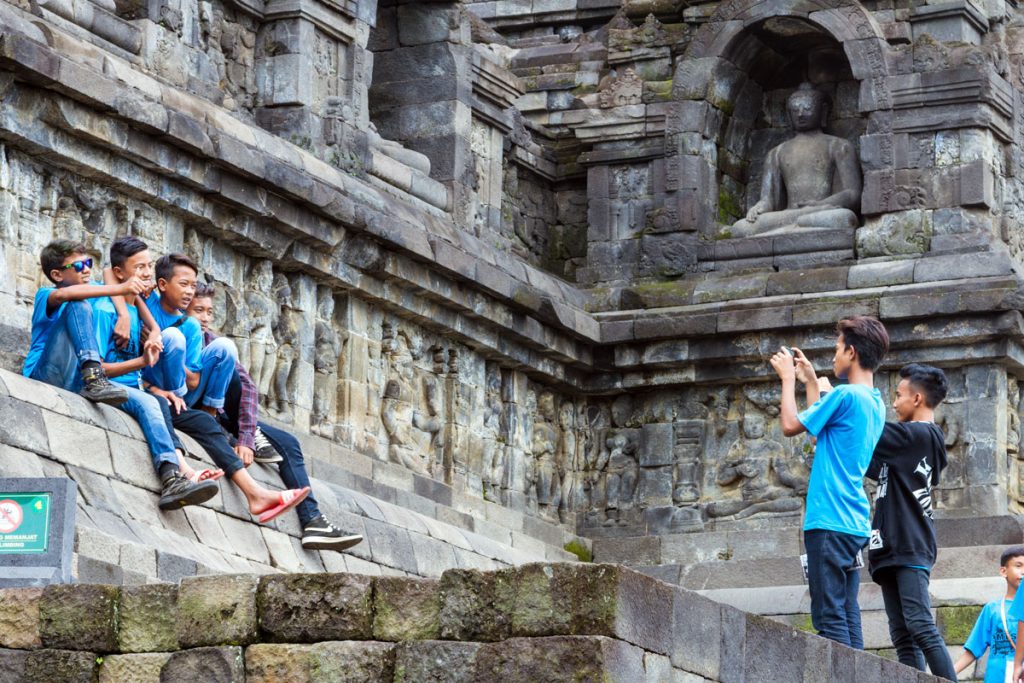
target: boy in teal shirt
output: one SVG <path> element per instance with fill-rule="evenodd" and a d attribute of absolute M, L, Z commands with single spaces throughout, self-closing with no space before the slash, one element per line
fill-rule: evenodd
<path fill-rule="evenodd" d="M 984 682 L 989 683 L 1005 683 L 1009 666 L 1014 663 L 1014 651 L 1021 609 L 1024 605 L 1017 600 L 1018 590 L 1024 570 L 1024 544 L 1008 547 L 1001 555 L 999 572 L 1006 582 L 1006 594 L 1000 599 L 987 603 L 980 613 L 964 646 L 964 652 L 953 666 L 958 674 L 988 651 Z"/>

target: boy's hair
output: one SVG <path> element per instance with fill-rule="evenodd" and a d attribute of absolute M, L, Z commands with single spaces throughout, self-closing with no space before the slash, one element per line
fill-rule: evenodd
<path fill-rule="evenodd" d="M 201 298 L 214 298 L 216 294 L 216 289 L 213 284 L 199 281 L 196 284 L 193 300 Z"/>
<path fill-rule="evenodd" d="M 1014 545 L 1005 549 L 1001 555 L 1000 560 L 1000 566 L 1005 567 L 1013 558 L 1024 556 L 1024 545 Z"/>
<path fill-rule="evenodd" d="M 188 256 L 180 252 L 173 252 L 160 257 L 155 264 L 155 277 L 158 279 L 170 280 L 173 275 L 174 268 L 180 265 L 192 269 L 198 277 L 198 266 Z"/>
<path fill-rule="evenodd" d="M 43 248 L 40 254 L 40 264 L 44 274 L 47 278 L 54 282 L 50 276 L 51 270 L 59 270 L 62 266 L 65 259 L 69 256 L 75 254 L 86 254 L 87 250 L 84 244 L 64 239 L 58 239 L 50 242 Z"/>
<path fill-rule="evenodd" d="M 842 334 L 846 346 L 855 348 L 860 366 L 864 369 L 872 372 L 879 367 L 889 347 L 889 336 L 883 324 L 877 319 L 871 316 L 858 315 L 840 319 L 837 325 L 837 332 Z"/>
<path fill-rule="evenodd" d="M 148 249 L 146 243 L 136 236 L 128 235 L 116 239 L 111 243 L 109 257 L 111 266 L 122 267 L 127 259 L 139 253 Z"/>
<path fill-rule="evenodd" d="M 945 374 L 941 369 L 928 365 L 913 363 L 907 365 L 900 369 L 899 374 L 901 378 L 907 379 L 910 385 L 923 394 L 926 406 L 930 408 L 934 408 L 945 399 L 948 392 L 948 381 Z"/>

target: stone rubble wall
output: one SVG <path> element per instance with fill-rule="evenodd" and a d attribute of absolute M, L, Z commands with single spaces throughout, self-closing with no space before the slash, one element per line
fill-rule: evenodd
<path fill-rule="evenodd" d="M 108 406 L 93 404 L 75 395 L 0 369 L 0 477 L 69 477 L 79 486 L 73 575 L 77 581 L 122 584 L 170 581 L 197 574 L 251 572 L 339 571 L 435 577 L 445 570 L 458 567 L 489 569 L 535 561 L 572 561 L 577 557 L 562 548 L 575 537 L 561 528 L 455 492 L 451 488 L 393 465 L 345 450 L 321 438 L 299 434 L 314 493 L 324 514 L 347 529 L 364 535 L 364 542 L 344 553 L 303 550 L 300 543 L 301 531 L 293 511 L 268 526 L 254 523 L 240 493 L 227 480 L 221 480 L 220 494 L 203 505 L 165 513 L 158 510 L 159 487 L 141 431 L 129 415 Z M 250 472 L 267 488 L 284 488 L 275 470 L 254 464 Z M 213 465 L 194 441 L 183 435 L 194 469 Z M 586 541 L 576 538 L 577 547 L 586 549 Z"/>
<path fill-rule="evenodd" d="M 744 681 L 929 683 L 938 679 L 868 653 L 854 650 L 709 600 L 615 565 L 533 564 L 501 571 L 449 570 L 435 580 L 341 574 L 266 576 L 240 575 L 186 578 L 179 583 L 124 587 L 76 585 L 0 590 L 0 670 L 11 680 L 190 683 L 196 680 L 258 683 L 339 680 L 371 683 L 425 681 L 464 683 L 505 679 L 515 681 L 602 681 L 626 683 L 684 683 Z"/>

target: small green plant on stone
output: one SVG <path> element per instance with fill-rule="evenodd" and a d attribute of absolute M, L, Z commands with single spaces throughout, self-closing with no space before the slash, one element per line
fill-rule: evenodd
<path fill-rule="evenodd" d="M 564 550 L 574 555 L 582 562 L 593 562 L 593 557 L 592 552 L 582 543 L 575 538 L 564 545 Z"/>

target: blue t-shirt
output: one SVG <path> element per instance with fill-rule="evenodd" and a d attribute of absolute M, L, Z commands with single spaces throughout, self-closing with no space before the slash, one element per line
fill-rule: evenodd
<path fill-rule="evenodd" d="M 835 531 L 866 538 L 870 536 L 870 506 L 863 487 L 863 479 L 884 426 L 885 406 L 879 390 L 861 385 L 838 385 L 797 417 L 811 435 L 818 438 L 808 489 L 804 530 L 821 529 Z"/>
<path fill-rule="evenodd" d="M 185 364 L 188 369 L 193 372 L 199 372 L 202 368 L 201 356 L 203 345 L 203 340 L 201 328 L 197 320 L 179 312 L 167 313 L 160 304 L 160 296 L 158 290 L 154 289 L 145 302 L 154 319 L 161 330 L 174 326 L 180 320 L 184 319 L 178 328 L 183 334 L 186 341 Z"/>
<path fill-rule="evenodd" d="M 963 647 L 977 658 L 981 658 L 990 647 L 984 679 L 985 683 L 1004 683 L 1006 663 L 1013 660 L 1014 646 L 1007 638 L 1004 629 L 1000 607 L 1001 603 L 1005 605 L 1007 612 L 1006 629 L 1015 641 L 1017 636 L 1016 630 L 1018 618 L 1010 615 L 1013 611 L 1010 601 L 996 600 L 985 605 Z M 1024 604 L 1018 605 L 1016 597 L 1012 604 L 1024 609 Z M 1021 595 L 1024 591 L 1018 591 L 1017 596 Z"/>
<path fill-rule="evenodd" d="M 141 324 L 136 306 L 126 304 L 130 322 L 130 338 L 128 343 L 123 349 L 117 348 L 113 335 L 113 331 L 117 321 L 117 312 L 110 298 L 97 299 L 93 307 L 93 321 L 97 345 L 104 362 L 111 363 L 123 362 L 137 358 L 141 355 Z M 141 388 L 141 371 L 135 371 L 115 377 L 110 377 L 111 381 L 135 388 Z"/>
<path fill-rule="evenodd" d="M 52 313 L 47 314 L 47 298 L 56 288 L 52 286 L 39 288 L 35 295 L 32 322 L 31 342 L 29 350 L 26 356 L 23 368 L 23 375 L 29 378 L 39 362 L 53 326 L 59 317 L 65 304 L 61 303 Z"/>

